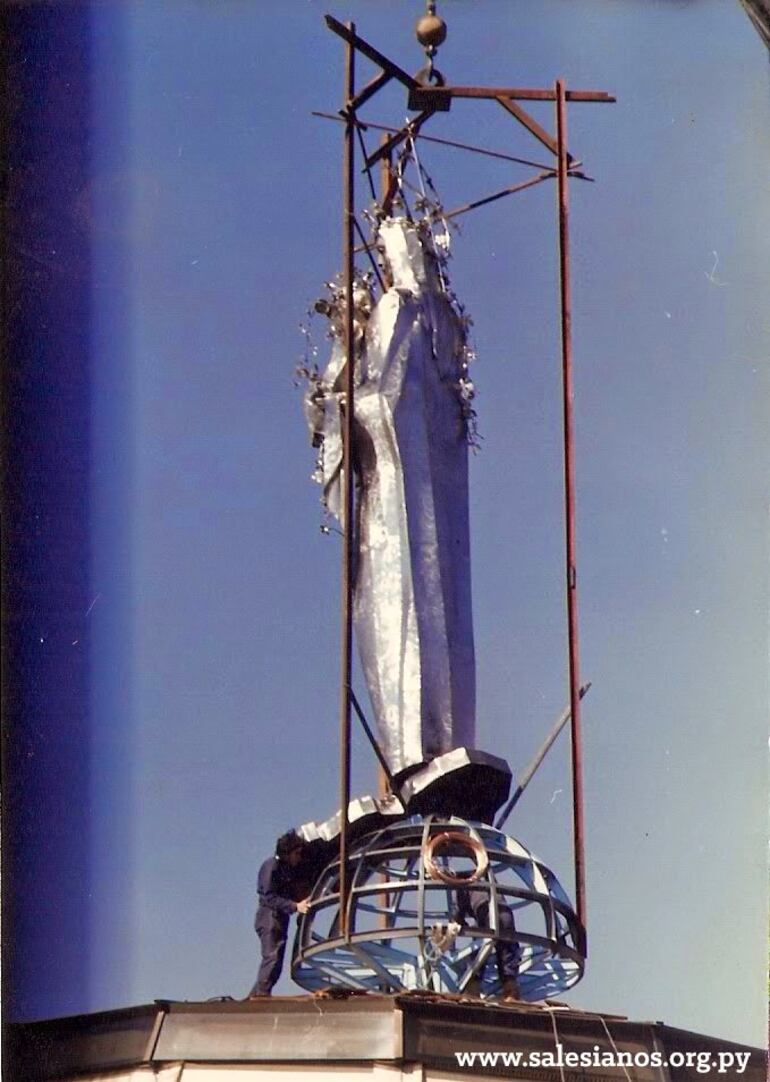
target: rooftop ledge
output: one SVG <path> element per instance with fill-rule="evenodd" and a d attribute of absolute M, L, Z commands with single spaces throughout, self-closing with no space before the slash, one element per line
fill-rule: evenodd
<path fill-rule="evenodd" d="M 629 1079 L 624 1067 L 581 1068 L 579 1074 L 558 1068 L 516 1069 L 476 1065 L 464 1071 L 457 1065 L 456 1051 L 555 1051 L 557 1037 L 565 1050 L 648 1051 L 713 1052 L 751 1052 L 750 1060 L 741 1077 L 745 1082 L 764 1080 L 765 1054 L 760 1050 L 649 1021 L 633 1022 L 619 1015 L 578 1010 L 554 1001 L 541 1004 L 489 1003 L 464 997 L 417 992 L 397 995 L 301 996 L 268 998 L 254 1001 L 162 1002 L 103 1012 L 5 1026 L 4 1077 L 17 1082 L 103 1078 L 106 1071 L 114 1081 L 152 1077 L 166 1065 L 194 1063 L 197 1080 L 204 1065 L 222 1065 L 215 1073 L 204 1072 L 208 1079 L 233 1077 L 223 1065 L 250 1065 L 255 1079 L 264 1073 L 265 1064 L 299 1064 L 304 1070 L 290 1073 L 292 1079 L 327 1073 L 330 1065 L 393 1064 L 395 1077 L 402 1077 L 398 1065 L 415 1064 L 450 1073 L 452 1078 L 491 1076 L 560 1082 Z M 668 1073 L 655 1068 L 632 1067 L 630 1077 L 636 1082 L 686 1081 L 703 1078 L 692 1065 Z"/>

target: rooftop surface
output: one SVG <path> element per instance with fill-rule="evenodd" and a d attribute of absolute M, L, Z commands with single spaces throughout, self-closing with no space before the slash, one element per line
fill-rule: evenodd
<path fill-rule="evenodd" d="M 558 1043 L 565 1051 L 660 1052 L 667 1059 L 672 1052 L 711 1052 L 716 1065 L 718 1052 L 751 1052 L 745 1071 L 722 1071 L 721 1078 L 741 1077 L 748 1082 L 758 1082 L 766 1076 L 763 1051 L 668 1026 L 657 1021 L 631 1021 L 619 1015 L 575 1010 L 560 1004 L 491 1003 L 462 997 L 423 993 L 376 995 L 272 997 L 253 1001 L 161 1002 L 105 1012 L 6 1026 L 5 1065 L 14 1082 L 44 1082 L 55 1079 L 86 1078 L 94 1073 L 148 1067 L 158 1070 L 169 1063 L 224 1064 L 312 1064 L 420 1063 L 429 1068 L 461 1073 L 455 1053 L 490 1051 L 554 1052 Z M 679 1082 L 702 1077 L 693 1060 L 690 1066 L 669 1067 L 666 1072 L 650 1066 L 581 1068 L 579 1073 L 560 1067 L 517 1068 L 516 1079 L 592 1080 L 620 1078 L 657 1082 L 664 1078 Z M 471 1074 L 511 1078 L 510 1069 L 475 1063 Z"/>

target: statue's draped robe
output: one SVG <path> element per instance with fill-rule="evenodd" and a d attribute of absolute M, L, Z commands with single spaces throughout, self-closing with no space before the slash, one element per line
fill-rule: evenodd
<path fill-rule="evenodd" d="M 462 327 L 441 284 L 431 247 L 405 219 L 387 219 L 379 230 L 392 283 L 370 314 L 356 361 L 354 452 L 358 478 L 354 587 L 354 623 L 361 660 L 384 753 L 394 773 L 460 746 L 475 745 L 475 678 L 470 576 L 467 433 L 458 383 L 462 376 Z M 323 437 L 323 473 L 327 507 L 339 516 L 341 472 L 340 403 L 344 347 L 337 339 L 328 368 L 308 407 L 312 427 Z"/>

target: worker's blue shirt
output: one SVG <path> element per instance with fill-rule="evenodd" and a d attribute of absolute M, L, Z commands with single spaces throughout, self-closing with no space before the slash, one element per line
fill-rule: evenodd
<path fill-rule="evenodd" d="M 293 868 L 283 863 L 274 856 L 264 862 L 259 871 L 257 883 L 257 890 L 259 905 L 256 918 L 257 927 L 275 921 L 286 924 L 291 913 L 296 912 L 297 906 L 292 896 L 296 889 L 297 877 Z"/>

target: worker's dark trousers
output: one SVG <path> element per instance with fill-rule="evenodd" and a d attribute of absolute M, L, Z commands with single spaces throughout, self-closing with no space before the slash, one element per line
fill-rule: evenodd
<path fill-rule="evenodd" d="M 521 957 L 521 951 L 519 946 L 499 941 L 496 945 L 496 955 L 499 975 L 500 979 L 517 979 Z M 515 925 L 511 908 L 499 901 L 498 907 L 499 933 L 507 936 L 515 934 Z M 484 902 L 475 909 L 474 916 L 479 927 L 489 927 L 489 903 Z"/>
<path fill-rule="evenodd" d="M 288 934 L 288 919 L 282 920 L 273 916 L 263 917 L 259 913 L 254 927 L 260 940 L 262 958 L 257 979 L 250 993 L 251 996 L 270 995 L 272 989 L 279 979 L 283 963 Z"/>

